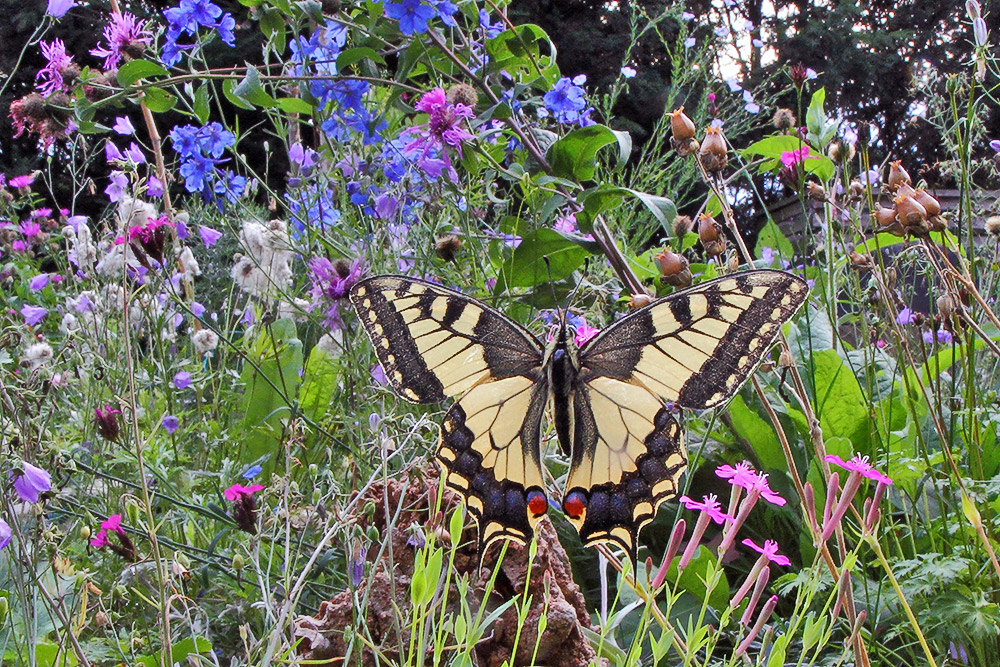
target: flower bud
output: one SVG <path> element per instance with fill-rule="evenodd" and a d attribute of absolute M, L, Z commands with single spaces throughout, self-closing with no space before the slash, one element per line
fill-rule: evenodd
<path fill-rule="evenodd" d="M 653 300 L 651 296 L 644 293 L 632 295 L 629 301 L 629 309 L 635 310 L 649 305 Z"/>
<path fill-rule="evenodd" d="M 973 20 L 981 17 L 981 8 L 980 3 L 976 0 L 967 0 L 965 5 L 969 18 Z"/>
<path fill-rule="evenodd" d="M 807 79 L 808 75 L 806 67 L 801 62 L 790 69 L 790 74 L 794 87 L 801 89 Z"/>
<path fill-rule="evenodd" d="M 656 259 L 660 267 L 663 282 L 675 287 L 686 287 L 690 285 L 692 281 L 692 276 L 689 266 L 688 260 L 681 254 L 675 253 L 668 249 L 666 249 L 657 255 Z"/>
<path fill-rule="evenodd" d="M 891 191 L 896 191 L 899 186 L 904 184 L 911 185 L 911 179 L 907 171 L 901 165 L 901 161 L 897 160 L 890 163 L 890 172 L 887 179 L 887 185 Z"/>
<path fill-rule="evenodd" d="M 450 87 L 447 92 L 447 101 L 452 104 L 463 104 L 470 107 L 475 107 L 478 102 L 478 93 L 474 87 L 465 83 L 459 83 Z"/>
<path fill-rule="evenodd" d="M 790 130 L 796 126 L 796 117 L 790 109 L 784 108 L 779 108 L 775 113 L 772 120 L 773 126 L 780 131 Z"/>
<path fill-rule="evenodd" d="M 98 610 L 94 616 L 93 622 L 96 629 L 102 630 L 110 625 L 111 621 L 107 613 L 102 610 Z"/>
<path fill-rule="evenodd" d="M 724 168 L 728 162 L 728 151 L 725 139 L 721 131 L 718 127 L 711 126 L 706 129 L 706 134 L 700 148 L 699 155 L 706 170 L 710 172 L 715 172 Z"/>
<path fill-rule="evenodd" d="M 7 597 L 0 597 L 0 627 L 3 627 L 9 613 L 9 603 Z"/>
<path fill-rule="evenodd" d="M 454 234 L 447 234 L 437 238 L 434 245 L 434 250 L 438 257 L 447 262 L 454 262 L 458 251 L 462 244 L 462 239 L 458 236 Z"/>
<path fill-rule="evenodd" d="M 233 570 L 239 573 L 245 568 L 246 564 L 246 559 L 240 554 L 238 553 L 233 556 L 232 561 L 232 566 Z"/>
<path fill-rule="evenodd" d="M 713 218 L 707 214 L 702 214 L 699 218 L 698 229 L 699 238 L 706 252 L 709 256 L 713 256 L 721 254 L 725 251 L 726 245 L 726 239 L 721 230 L 721 225 Z"/>

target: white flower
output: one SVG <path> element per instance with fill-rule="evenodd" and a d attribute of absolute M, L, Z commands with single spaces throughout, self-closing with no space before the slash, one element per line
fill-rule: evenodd
<path fill-rule="evenodd" d="M 203 356 L 213 351 L 218 347 L 219 341 L 218 335 L 213 331 L 209 329 L 200 329 L 191 335 L 192 342 L 198 355 Z"/>
<path fill-rule="evenodd" d="M 198 261 L 196 260 L 190 247 L 185 247 L 178 259 L 183 274 L 186 279 L 191 280 L 195 277 L 202 275 Z"/>
<path fill-rule="evenodd" d="M 20 363 L 32 372 L 47 364 L 54 357 L 52 347 L 44 342 L 38 342 L 25 349 Z"/>

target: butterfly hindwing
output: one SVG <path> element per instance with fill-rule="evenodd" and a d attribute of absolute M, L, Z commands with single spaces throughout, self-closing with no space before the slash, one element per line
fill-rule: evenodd
<path fill-rule="evenodd" d="M 570 474 L 567 480 L 564 507 L 571 522 L 578 528 L 584 546 L 605 541 L 618 544 L 635 559 L 637 534 L 641 527 L 653 519 L 660 504 L 676 494 L 678 480 L 687 463 L 680 426 L 659 398 L 641 386 L 608 377 L 584 377 L 580 378 L 573 400 L 574 432 Z"/>
<path fill-rule="evenodd" d="M 482 302 L 430 282 L 399 276 L 379 276 L 360 281 L 350 295 L 390 384 L 401 396 L 418 403 L 437 403 L 450 396 L 460 396 L 443 421 L 438 456 L 447 471 L 446 484 L 462 494 L 479 527 L 481 555 L 492 541 L 506 539 L 528 542 L 540 514 L 529 507 L 544 508 L 545 497 L 540 458 L 541 423 L 549 393 L 542 369 L 542 347 L 530 332 Z"/>
<path fill-rule="evenodd" d="M 734 395 L 748 378 L 776 338 L 782 325 L 789 320 L 805 300 L 809 289 L 801 278 L 780 271 L 760 270 L 740 273 L 710 281 L 659 300 L 623 318 L 586 344 L 580 351 L 581 366 L 596 375 L 611 377 L 642 385 L 665 401 L 690 409 L 705 409 L 723 403 Z"/>

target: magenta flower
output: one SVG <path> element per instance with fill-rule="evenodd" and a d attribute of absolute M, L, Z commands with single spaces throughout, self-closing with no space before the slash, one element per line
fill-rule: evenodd
<path fill-rule="evenodd" d="M 429 122 L 409 128 L 402 134 L 414 137 L 402 148 L 406 156 L 416 156 L 421 167 L 433 177 L 440 174 L 446 169 L 453 181 L 457 178 L 449 156 L 445 148 L 450 147 L 456 149 L 461 157 L 461 145 L 474 136 L 462 127 L 462 123 L 474 117 L 474 110 L 463 103 L 449 104 L 444 89 L 436 88 L 424 94 L 416 105 L 416 109 L 429 115 Z"/>
<path fill-rule="evenodd" d="M 763 559 L 781 566 L 787 566 L 792 563 L 786 556 L 782 555 L 778 552 L 779 546 L 777 542 L 772 540 L 766 540 L 763 547 L 757 545 L 753 540 L 747 538 L 742 541 L 742 544 L 751 548 L 761 554 Z"/>
<path fill-rule="evenodd" d="M 40 323 L 44 319 L 47 314 L 47 309 L 37 306 L 26 305 L 21 308 L 20 313 L 25 317 L 25 323 L 29 326 L 34 326 Z"/>
<path fill-rule="evenodd" d="M 105 27 L 103 34 L 106 44 L 91 50 L 91 55 L 104 58 L 104 70 L 115 70 L 123 56 L 131 59 L 140 56 L 145 47 L 149 45 L 152 35 L 134 15 L 127 13 L 112 13 L 109 25 Z"/>
<path fill-rule="evenodd" d="M 836 455 L 826 455 L 825 460 L 830 463 L 833 463 L 852 472 L 856 472 L 866 478 L 871 479 L 883 484 L 892 485 L 893 481 L 887 476 L 873 468 L 869 463 L 869 457 L 858 455 L 846 462 Z"/>
<path fill-rule="evenodd" d="M 312 285 L 310 293 L 313 300 L 310 309 L 322 308 L 325 315 L 324 324 L 331 329 L 339 328 L 342 324 L 341 306 L 351 287 L 359 281 L 364 268 L 360 260 L 349 261 L 345 259 L 339 259 L 333 262 L 324 257 L 315 257 L 308 262 Z"/>
<path fill-rule="evenodd" d="M 11 178 L 8 183 L 12 188 L 17 189 L 29 187 L 34 182 L 35 178 L 34 174 L 26 174 Z"/>
<path fill-rule="evenodd" d="M 29 221 L 24 221 L 20 223 L 21 232 L 28 238 L 33 238 L 41 233 L 40 223 L 34 218 Z"/>
<path fill-rule="evenodd" d="M 51 490 L 51 477 L 48 472 L 22 460 L 21 467 L 22 471 L 19 475 L 13 471 L 10 473 L 13 480 L 14 491 L 23 502 L 32 503 L 37 503 L 41 494 Z"/>
<path fill-rule="evenodd" d="M 759 492 L 761 497 L 775 505 L 782 506 L 786 505 L 786 500 L 770 488 L 766 473 L 759 473 L 755 478 L 752 485 L 752 489 Z"/>
<path fill-rule="evenodd" d="M 582 346 L 600 333 L 600 329 L 591 327 L 584 322 L 576 331 L 574 341 L 577 347 L 582 347 Z"/>
<path fill-rule="evenodd" d="M 122 514 L 113 514 L 101 523 L 99 532 L 90 540 L 90 546 L 100 549 L 108 547 L 128 562 L 135 561 L 135 549 L 129 537 L 121 526 L 122 520 Z M 118 544 L 112 543 L 109 538 L 114 533 L 117 537 Z"/>
<path fill-rule="evenodd" d="M 783 152 L 780 157 L 780 160 L 783 166 L 788 169 L 793 169 L 797 164 L 802 163 L 809 158 L 809 147 L 804 145 L 799 149 Z"/>
<path fill-rule="evenodd" d="M 73 64 L 73 57 L 67 53 L 63 41 L 55 38 L 51 43 L 40 42 L 40 47 L 43 55 L 47 61 L 46 65 L 36 73 L 36 80 L 41 82 L 38 86 L 38 90 L 42 95 L 47 97 L 64 87 L 63 70 Z"/>
<path fill-rule="evenodd" d="M 689 510 L 703 512 L 713 521 L 717 524 L 722 524 L 727 520 L 731 521 L 735 519 L 721 510 L 721 506 L 715 494 L 704 495 L 701 502 L 695 501 L 687 496 L 682 496 L 679 501 Z"/>
<path fill-rule="evenodd" d="M 0 550 L 4 549 L 10 542 L 12 538 L 12 532 L 11 528 L 7 522 L 0 518 Z"/>
<path fill-rule="evenodd" d="M 223 494 L 226 499 L 234 502 L 245 496 L 253 496 L 256 492 L 261 491 L 265 488 L 263 485 L 257 484 L 249 486 L 244 486 L 237 483 L 224 490 Z"/>
<path fill-rule="evenodd" d="M 113 408 L 109 405 L 105 405 L 104 408 L 95 408 L 95 416 L 94 420 L 95 426 L 99 434 L 104 438 L 113 442 L 118 440 L 120 433 L 120 427 L 116 415 L 121 414 L 121 411 Z"/>
<path fill-rule="evenodd" d="M 752 488 L 757 476 L 756 473 L 747 461 L 742 461 L 735 466 L 725 465 L 719 466 L 716 470 L 716 475 L 724 479 L 728 479 L 730 484 L 748 489 Z"/>
<path fill-rule="evenodd" d="M 240 484 L 234 484 L 224 491 L 225 498 L 233 502 L 233 519 L 242 530 L 251 534 L 257 534 L 256 502 L 253 496 L 256 492 L 265 489 L 263 485 L 257 484 L 249 486 L 244 486 Z"/>

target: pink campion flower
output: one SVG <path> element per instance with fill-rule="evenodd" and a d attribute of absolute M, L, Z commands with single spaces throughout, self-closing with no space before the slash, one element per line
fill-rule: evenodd
<path fill-rule="evenodd" d="M 748 462 L 744 460 L 735 466 L 725 465 L 719 466 L 716 470 L 716 475 L 721 478 L 728 479 L 730 484 L 748 489 L 752 487 L 757 474 Z"/>
<path fill-rule="evenodd" d="M 233 519 L 242 530 L 251 534 L 257 534 L 256 501 L 253 497 L 255 493 L 264 489 L 263 485 L 257 484 L 249 486 L 244 486 L 237 483 L 223 491 L 224 497 L 233 502 Z"/>
<path fill-rule="evenodd" d="M 43 55 L 47 61 L 46 65 L 36 73 L 36 81 L 42 81 L 37 87 L 40 93 L 47 97 L 59 90 L 63 89 L 65 83 L 63 73 L 65 69 L 73 64 L 73 57 L 67 53 L 63 41 L 55 38 L 51 43 L 40 42 L 40 47 Z"/>
<path fill-rule="evenodd" d="M 772 562 L 780 566 L 787 566 L 791 564 L 790 559 L 779 553 L 779 546 L 777 542 L 772 540 L 765 540 L 763 547 L 759 546 L 750 538 L 746 538 L 742 542 L 743 545 L 747 546 L 761 554 L 761 558 L 768 562 Z"/>
<path fill-rule="evenodd" d="M 123 57 L 130 59 L 139 58 L 145 49 L 151 43 L 152 35 L 134 15 L 126 13 L 112 13 L 109 25 L 105 27 L 103 34 L 106 44 L 91 50 L 91 55 L 104 58 L 104 70 L 115 70 Z"/>
<path fill-rule="evenodd" d="M 721 504 L 714 493 L 703 496 L 702 502 L 696 501 L 687 496 L 682 496 L 679 501 L 689 510 L 703 512 L 713 521 L 717 524 L 721 524 L 728 520 L 732 521 L 733 517 L 722 511 Z"/>
<path fill-rule="evenodd" d="M 790 151 L 786 151 L 781 154 L 780 160 L 783 166 L 788 169 L 793 169 L 797 164 L 802 163 L 809 158 L 809 146 L 802 146 L 801 148 Z"/>
<path fill-rule="evenodd" d="M 11 471 L 10 475 L 12 479 L 15 492 L 23 502 L 32 503 L 38 503 L 40 495 L 51 490 L 51 477 L 48 472 L 23 460 L 20 473 Z"/>
<path fill-rule="evenodd" d="M 574 341 L 577 347 L 581 347 L 600 333 L 600 329 L 591 327 L 584 322 L 576 331 Z"/>
<path fill-rule="evenodd" d="M 90 539 L 90 545 L 98 549 L 109 548 L 128 562 L 133 562 L 135 558 L 135 549 L 130 539 L 122 527 L 122 514 L 113 514 L 100 524 L 100 530 Z M 109 538 L 113 533 L 116 537 L 118 544 L 111 542 Z"/>
<path fill-rule="evenodd" d="M 871 479 L 886 485 L 893 485 L 892 479 L 872 467 L 869 462 L 869 457 L 858 454 L 848 461 L 844 461 L 838 455 L 826 455 L 825 460 L 830 463 L 833 463 L 852 472 L 856 472 L 866 478 Z"/>
<path fill-rule="evenodd" d="M 680 501 L 687 509 L 700 512 L 699 516 L 691 536 L 678 564 L 678 569 L 683 569 L 693 557 L 699 546 L 710 521 L 721 524 L 728 520 L 733 521 L 733 517 L 721 511 L 721 505 L 714 494 L 704 496 L 701 502 L 695 501 L 687 496 L 681 496 Z"/>
<path fill-rule="evenodd" d="M 759 473 L 755 478 L 753 482 L 753 490 L 759 491 L 761 497 L 775 505 L 782 506 L 786 505 L 786 500 L 770 488 L 766 473 Z"/>

